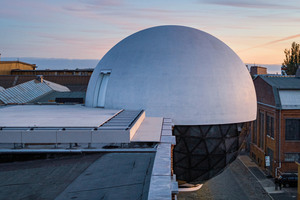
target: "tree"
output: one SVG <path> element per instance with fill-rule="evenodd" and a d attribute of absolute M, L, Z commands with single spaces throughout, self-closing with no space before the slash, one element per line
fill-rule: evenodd
<path fill-rule="evenodd" d="M 289 75 L 295 75 L 298 68 L 299 68 L 300 62 L 300 44 L 293 42 L 291 48 L 292 49 L 285 49 L 284 54 L 285 52 L 285 58 L 283 63 L 282 64 L 282 70 L 285 70 L 286 74 Z"/>

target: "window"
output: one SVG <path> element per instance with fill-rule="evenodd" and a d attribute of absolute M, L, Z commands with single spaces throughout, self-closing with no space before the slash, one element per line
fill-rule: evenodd
<path fill-rule="evenodd" d="M 259 146 L 262 150 L 264 147 L 264 113 L 260 113 L 259 116 L 260 123 L 259 124 Z"/>
<path fill-rule="evenodd" d="M 94 107 L 104 107 L 105 103 L 105 99 L 106 93 L 109 77 L 111 73 L 111 71 L 109 70 L 103 70 L 102 72 L 101 70 L 100 76 L 97 80 L 96 86 L 95 88 L 95 92 L 93 104 Z"/>
<path fill-rule="evenodd" d="M 284 160 L 288 162 L 290 162 L 299 161 L 300 155 L 300 153 L 285 153 L 284 156 Z"/>
<path fill-rule="evenodd" d="M 256 119 L 253 123 L 253 143 L 257 145 L 257 121 Z"/>
<path fill-rule="evenodd" d="M 267 115 L 266 126 L 266 134 L 271 137 L 274 138 L 274 118 L 271 116 Z"/>
<path fill-rule="evenodd" d="M 267 149 L 267 155 L 270 156 L 270 166 L 268 166 L 269 171 L 273 171 L 273 167 L 274 157 L 274 153 L 272 149 L 268 148 Z"/>
<path fill-rule="evenodd" d="M 275 118 L 271 117 L 271 137 L 274 138 L 274 119 Z"/>
<path fill-rule="evenodd" d="M 266 135 L 269 136 L 270 136 L 270 131 L 271 133 L 270 128 L 270 116 L 267 115 L 266 118 Z"/>
<path fill-rule="evenodd" d="M 285 139 L 288 140 L 300 140 L 300 119 L 286 119 L 285 122 Z"/>

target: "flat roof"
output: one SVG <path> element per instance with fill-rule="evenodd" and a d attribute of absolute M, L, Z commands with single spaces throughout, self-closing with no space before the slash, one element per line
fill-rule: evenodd
<path fill-rule="evenodd" d="M 56 197 L 57 200 L 74 199 L 142 199 L 140 200 L 148 199 L 148 195 L 153 164 L 155 153 L 139 153 L 109 153 L 102 156 L 92 164 L 69 185 L 60 195 Z"/>
<path fill-rule="evenodd" d="M 0 180 L 2 184 L 0 198 L 1 199 L 92 199 L 147 199 L 148 195 L 151 175 L 155 152 L 146 152 L 144 153 L 133 152 L 129 153 L 104 153 L 84 156 L 78 155 L 53 159 L 40 160 L 23 162 L 5 163 L 0 163 Z"/>
<path fill-rule="evenodd" d="M 161 136 L 162 128 L 163 118 L 159 117 L 146 117 L 135 134 L 131 140 L 133 142 L 146 142 L 144 141 L 151 142 L 160 142 L 161 140 Z"/>
<path fill-rule="evenodd" d="M 0 127 L 98 127 L 114 116 L 122 110 L 114 110 L 99 108 L 93 108 L 87 107 L 80 105 L 19 105 L 17 106 L 0 106 L 1 111 L 0 114 Z"/>

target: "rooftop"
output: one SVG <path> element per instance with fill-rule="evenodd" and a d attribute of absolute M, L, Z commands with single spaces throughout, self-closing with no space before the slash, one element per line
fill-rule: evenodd
<path fill-rule="evenodd" d="M 73 76 L 75 75 L 43 75 L 46 80 L 57 83 L 63 85 L 67 87 L 72 91 L 81 91 L 85 92 L 87 88 L 90 77 L 89 75 Z M 0 75 L 0 86 L 7 88 L 29 81 L 36 78 L 36 75 Z"/>
<path fill-rule="evenodd" d="M 49 81 L 43 80 L 37 81 L 39 80 L 34 79 L 34 80 L 29 81 L 4 90 L 0 91 L 0 103 L 1 101 L 5 104 L 19 104 L 28 103 L 33 101 L 36 99 L 41 97 L 54 91 L 63 92 L 70 92 L 70 90 L 66 87 Z"/>
<path fill-rule="evenodd" d="M 1 195 L 14 199 L 22 198 L 79 199 L 172 199 L 172 195 L 178 193 L 178 187 L 175 176 L 173 177 L 171 166 L 171 147 L 176 143 L 175 138 L 172 134 L 172 119 L 146 117 L 144 110 L 112 110 L 100 108 L 92 108 L 79 105 L 16 105 L 14 106 L 0 106 L 0 156 L 17 155 L 21 153 L 22 157 L 26 155 L 59 155 L 69 153 L 80 155 L 78 159 L 66 158 L 48 160 L 30 161 L 22 163 L 0 164 L 0 174 L 3 187 Z M 65 145 L 79 142 L 78 146 L 69 146 Z M 82 155 L 89 153 L 98 153 L 86 157 Z M 15 144 L 23 144 L 16 148 Z"/>
<path fill-rule="evenodd" d="M 98 108 L 95 109 L 79 105 L 19 105 L 17 106 L 0 106 L 1 111 L 0 120 L 0 127 L 98 127 L 105 123 L 108 120 L 122 110 L 113 110 Z"/>
<path fill-rule="evenodd" d="M 0 61 L 0 64 L 4 64 L 15 63 L 20 63 L 25 65 L 29 65 L 35 68 L 36 68 L 36 64 L 30 64 L 25 62 L 17 61 Z"/>
<path fill-rule="evenodd" d="M 281 109 L 300 109 L 300 78 L 298 77 L 293 76 L 271 75 L 258 75 L 254 80 L 258 78 L 260 78 L 272 87 L 276 108 Z"/>
<path fill-rule="evenodd" d="M 294 76 L 290 76 L 274 75 L 260 75 L 260 77 L 270 85 L 279 89 L 300 89 L 300 78 Z"/>

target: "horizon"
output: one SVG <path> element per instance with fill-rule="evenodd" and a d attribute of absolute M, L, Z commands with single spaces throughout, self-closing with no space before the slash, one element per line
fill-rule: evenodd
<path fill-rule="evenodd" d="M 289 49 L 293 41 L 299 41 L 300 35 L 300 28 L 298 24 L 300 17 L 300 3 L 291 0 L 283 1 L 275 0 L 270 3 L 257 0 L 246 0 L 242 2 L 235 0 L 228 1 L 220 0 L 200 0 L 196 1 L 192 0 L 184 2 L 178 1 L 156 1 L 146 2 L 134 1 L 126 2 L 121 0 L 103 1 L 99 2 L 91 0 L 85 1 L 73 1 L 69 0 L 63 1 L 37 1 L 29 0 L 25 2 L 14 0 L 3 0 L 0 11 L 2 31 L 0 33 L 0 52 L 3 57 L 35 58 L 90 59 L 100 60 L 109 49 L 126 37 L 143 29 L 155 26 L 171 24 L 192 27 L 204 31 L 220 39 L 237 53 L 244 63 L 260 63 L 260 65 L 281 65 L 284 59 L 284 49 Z"/>
<path fill-rule="evenodd" d="M 82 69 L 91 68 L 95 68 L 98 63 L 102 58 L 98 59 L 75 59 L 53 58 L 45 58 L 23 57 L 19 57 L 21 58 L 13 57 L 2 57 L 0 61 L 19 61 L 37 65 L 37 69 L 42 69 L 40 70 L 47 69 L 75 69 L 77 68 Z M 249 63 L 243 63 L 249 67 L 249 71 L 251 66 L 259 66 L 266 67 L 268 71 L 269 74 L 281 74 L 281 65 L 273 64 L 269 64 Z"/>

